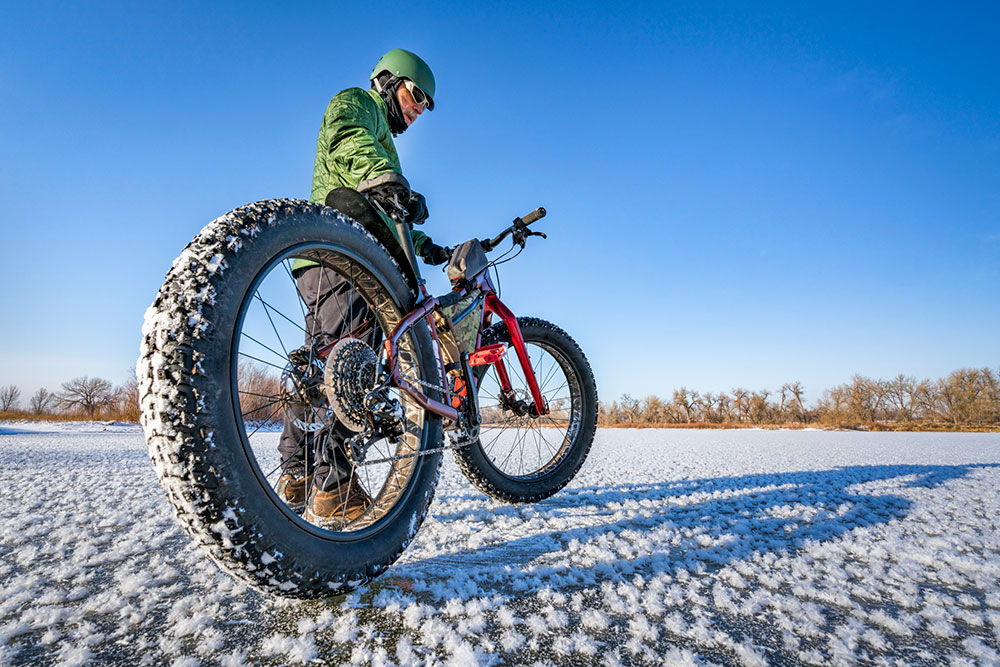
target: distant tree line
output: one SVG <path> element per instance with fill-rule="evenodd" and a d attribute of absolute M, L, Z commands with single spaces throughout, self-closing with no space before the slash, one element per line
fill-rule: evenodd
<path fill-rule="evenodd" d="M 22 406 L 22 396 L 20 388 L 13 384 L 0 387 L 0 416 L 7 418 L 31 417 L 45 419 L 82 419 L 138 422 L 140 412 L 138 383 L 133 370 L 128 380 L 121 385 L 116 386 L 110 381 L 104 378 L 84 376 L 63 383 L 59 392 L 52 392 L 45 388 L 39 388 Z"/>
<path fill-rule="evenodd" d="M 13 384 L 0 387 L 0 418 L 9 419 L 26 418 L 68 420 L 86 419 L 138 422 L 141 413 L 139 387 L 134 369 L 130 369 L 128 381 L 116 386 L 105 378 L 84 376 L 62 383 L 60 391 L 54 392 L 42 387 L 25 402 L 19 387 Z M 281 392 L 281 380 L 262 366 L 248 362 L 241 362 L 239 370 L 239 388 L 241 405 L 245 419 L 249 422 L 279 422 L 283 419 L 282 402 L 277 398 Z"/>
<path fill-rule="evenodd" d="M 600 404 L 599 424 L 606 426 L 693 425 L 814 425 L 840 427 L 871 425 L 905 425 L 933 424 L 954 427 L 1000 427 L 1000 370 L 965 368 L 937 380 L 920 380 L 900 374 L 890 380 L 878 380 L 856 375 L 849 381 L 825 391 L 814 405 L 806 406 L 804 388 L 800 382 L 785 383 L 777 390 L 749 390 L 738 387 L 728 392 L 702 393 L 683 387 L 673 391 L 669 399 L 653 395 L 638 400 L 625 393 L 619 400 Z M 138 422 L 140 412 L 138 383 L 133 369 L 127 382 L 116 386 L 104 378 L 81 376 L 63 384 L 57 393 L 41 388 L 22 404 L 22 393 L 16 385 L 0 386 L 0 418 L 27 417 L 65 419 L 93 419 Z M 280 421 L 280 380 L 255 366 L 241 364 L 239 378 L 241 402 L 246 420 Z"/>
<path fill-rule="evenodd" d="M 807 407 L 804 388 L 800 382 L 786 383 L 776 391 L 736 388 L 729 392 L 701 393 L 683 387 L 674 391 L 668 400 L 654 395 L 639 400 L 626 394 L 618 400 L 600 405 L 599 423 L 606 426 L 621 425 L 774 425 L 807 424 L 841 427 L 884 424 L 895 425 L 938 424 L 960 427 L 1000 426 L 1000 370 L 982 369 L 960 369 L 941 379 L 920 381 L 901 374 L 889 380 L 874 379 L 856 375 L 848 382 L 825 391 L 815 404 Z"/>

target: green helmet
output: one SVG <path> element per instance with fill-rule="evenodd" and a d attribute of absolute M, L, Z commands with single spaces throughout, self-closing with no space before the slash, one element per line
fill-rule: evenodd
<path fill-rule="evenodd" d="M 433 73 L 425 61 L 414 53 L 401 49 L 392 49 L 382 56 L 373 69 L 370 78 L 374 82 L 377 77 L 384 72 L 389 72 L 392 76 L 411 80 L 427 95 L 429 103 L 427 109 L 434 110 L 435 82 Z"/>

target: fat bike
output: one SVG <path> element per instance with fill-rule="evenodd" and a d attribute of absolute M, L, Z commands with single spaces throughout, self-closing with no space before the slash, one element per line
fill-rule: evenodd
<path fill-rule="evenodd" d="M 521 251 L 530 237 L 546 237 L 529 226 L 546 214 L 542 207 L 520 218 L 493 238 L 469 241 L 456 247 L 447 268 L 452 291 L 431 297 L 422 279 L 399 198 L 378 207 L 394 221 L 400 242 L 394 245 L 333 208 L 287 198 L 256 202 L 227 213 L 204 227 L 175 261 L 145 318 L 139 363 L 143 431 L 155 469 L 183 527 L 223 569 L 257 589 L 285 597 L 314 598 L 341 595 L 384 573 L 413 539 L 432 501 L 443 453 L 450 449 L 464 476 L 483 493 L 506 503 L 536 502 L 557 493 L 580 471 L 596 430 L 597 392 L 592 370 L 581 348 L 562 329 L 541 319 L 515 316 L 500 299 L 491 274 L 506 256 L 491 261 L 487 254 L 510 239 L 508 254 Z M 281 478 L 290 454 L 316 466 L 315 457 L 340 457 L 365 498 L 361 513 L 314 520 L 308 510 L 315 488 L 309 484 L 303 503 L 290 503 Z M 334 272 L 339 302 L 366 311 L 358 326 L 332 333 L 309 325 L 321 294 L 302 294 L 296 264 Z M 276 424 L 302 432 L 300 451 L 279 453 L 271 428 Z"/>

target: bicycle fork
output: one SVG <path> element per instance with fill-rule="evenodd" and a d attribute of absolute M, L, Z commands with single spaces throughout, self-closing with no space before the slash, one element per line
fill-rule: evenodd
<path fill-rule="evenodd" d="M 526 406 L 515 406 L 513 402 L 513 388 L 501 354 L 494 362 L 503 395 L 511 403 L 510 407 L 517 412 L 533 409 L 532 417 L 548 414 L 549 410 L 540 391 L 536 376 L 531 366 L 527 350 L 516 317 L 499 299 L 495 294 L 491 293 L 486 296 L 485 309 L 487 313 L 495 313 L 506 326 L 523 374 L 527 383 L 534 405 Z"/>

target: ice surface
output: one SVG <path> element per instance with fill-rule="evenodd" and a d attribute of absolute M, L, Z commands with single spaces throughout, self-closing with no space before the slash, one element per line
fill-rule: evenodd
<path fill-rule="evenodd" d="M 468 485 L 448 458 L 428 520 L 398 563 L 370 587 L 330 601 L 294 602 L 263 597 L 220 572 L 181 531 L 157 482 L 138 427 L 119 424 L 4 423 L 0 426 L 0 664 L 79 664 L 96 660 L 128 664 L 299 664 L 319 661 L 364 664 L 771 664 L 776 663 L 997 664 L 1000 659 L 1000 435 L 757 431 L 599 430 L 590 459 L 568 488 L 540 504 L 512 506 L 491 501 Z M 274 448 L 279 435 L 267 432 L 256 445 Z"/>

